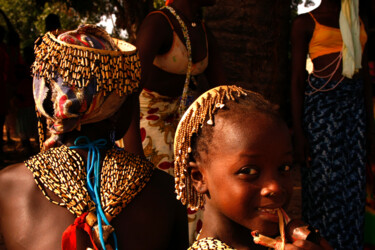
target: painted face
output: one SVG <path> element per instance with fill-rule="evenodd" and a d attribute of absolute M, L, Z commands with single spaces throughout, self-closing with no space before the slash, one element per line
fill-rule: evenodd
<path fill-rule="evenodd" d="M 278 218 L 276 209 L 286 206 L 290 198 L 293 189 L 290 173 L 292 162 L 292 149 L 289 132 L 286 125 L 276 121 L 266 115 L 258 113 L 254 116 L 242 117 L 236 121 L 225 120 L 219 116 L 216 118 L 212 141 L 212 148 L 206 158 L 203 176 L 206 182 L 210 198 L 206 198 L 206 204 L 214 208 L 214 210 L 220 217 L 236 226 L 240 225 L 250 230 L 257 230 L 264 235 L 273 236 L 278 234 Z"/>

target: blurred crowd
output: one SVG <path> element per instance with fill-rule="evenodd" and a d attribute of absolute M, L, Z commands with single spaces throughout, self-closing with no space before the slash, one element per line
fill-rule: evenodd
<path fill-rule="evenodd" d="M 0 126 L 4 129 L 0 129 L 0 167 L 8 165 L 14 160 L 19 161 L 19 154 L 23 157 L 29 156 L 38 151 L 37 120 L 35 112 L 32 87 L 31 66 L 34 60 L 33 46 L 27 46 L 21 49 L 20 44 L 20 37 L 4 12 L 0 8 L 0 14 L 6 24 L 5 26 L 0 26 Z M 60 21 L 58 16 L 54 14 L 49 14 L 45 20 L 45 27 L 46 31 L 52 30 L 60 28 Z"/>

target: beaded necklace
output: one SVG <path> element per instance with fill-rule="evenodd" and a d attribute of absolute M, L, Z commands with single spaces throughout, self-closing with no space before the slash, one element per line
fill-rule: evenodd
<path fill-rule="evenodd" d="M 219 240 L 212 237 L 208 237 L 199 240 L 193 243 L 193 245 L 187 250 L 195 250 L 206 249 L 225 250 L 236 250 L 223 242 Z"/>
<path fill-rule="evenodd" d="M 166 6 L 162 8 L 164 8 L 168 9 L 175 17 L 179 23 L 182 29 L 182 31 L 185 41 L 185 45 L 187 49 L 188 59 L 188 66 L 182 95 L 179 107 L 179 111 L 180 117 L 181 117 L 187 108 L 187 99 L 189 87 L 190 79 L 191 79 L 192 61 L 191 43 L 187 27 L 185 23 L 171 6 Z"/>
<path fill-rule="evenodd" d="M 310 92 L 305 92 L 305 94 L 309 96 L 318 92 L 327 92 L 333 90 L 343 81 L 345 77 L 343 75 L 341 78 L 333 87 L 325 89 L 325 88 L 331 81 L 333 77 L 337 71 L 342 62 L 343 52 L 341 51 L 339 55 L 333 61 L 323 68 L 319 70 L 314 69 L 312 73 L 315 77 L 322 78 L 328 78 L 324 84 L 321 87 L 317 88 L 313 85 L 310 79 L 311 74 L 309 74 L 308 79 L 309 86 L 314 90 Z M 330 74 L 326 75 L 320 75 L 318 74 L 322 72 L 325 70 L 329 67 L 333 65 L 336 62 L 335 68 Z"/>
<path fill-rule="evenodd" d="M 95 212 L 97 208 L 87 189 L 87 176 L 84 162 L 81 157 L 75 150 L 64 145 L 57 148 L 52 148 L 36 155 L 25 161 L 25 165 L 29 168 L 33 175 L 37 185 L 47 199 L 54 204 L 67 208 L 70 212 L 78 217 L 87 212 Z M 119 214 L 122 210 L 145 186 L 150 179 L 154 169 L 152 163 L 141 157 L 127 152 L 112 148 L 107 151 L 102 163 L 100 171 L 100 180 L 99 197 L 103 213 L 108 222 Z M 61 202 L 53 200 L 47 193 L 45 188 L 47 188 L 60 198 Z M 91 213 L 91 218 L 85 218 L 92 221 L 87 223 L 92 227 L 100 221 Z M 102 226 L 98 226 L 99 232 Z"/>

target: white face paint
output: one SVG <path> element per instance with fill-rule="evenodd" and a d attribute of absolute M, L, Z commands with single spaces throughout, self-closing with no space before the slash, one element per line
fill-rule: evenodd
<path fill-rule="evenodd" d="M 322 0 L 302 0 L 302 2 L 298 5 L 297 10 L 298 14 L 303 14 L 311 11 L 315 9 L 320 5 Z"/>

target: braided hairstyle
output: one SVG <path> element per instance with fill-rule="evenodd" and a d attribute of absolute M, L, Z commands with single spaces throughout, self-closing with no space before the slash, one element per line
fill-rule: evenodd
<path fill-rule="evenodd" d="M 188 171 L 189 162 L 199 159 L 205 160 L 201 156 L 203 153 L 207 155 L 212 147 L 213 127 L 215 124 L 214 118 L 218 115 L 225 120 L 235 118 L 244 114 L 249 115 L 263 113 L 277 120 L 282 120 L 275 107 L 261 95 L 258 93 L 250 91 L 234 85 L 224 85 L 212 89 L 201 95 L 188 109 L 180 121 L 176 131 L 174 147 L 175 165 L 175 190 L 177 194 L 177 198 L 185 205 L 192 210 L 196 210 L 204 206 L 204 197 L 194 189 Z"/>

